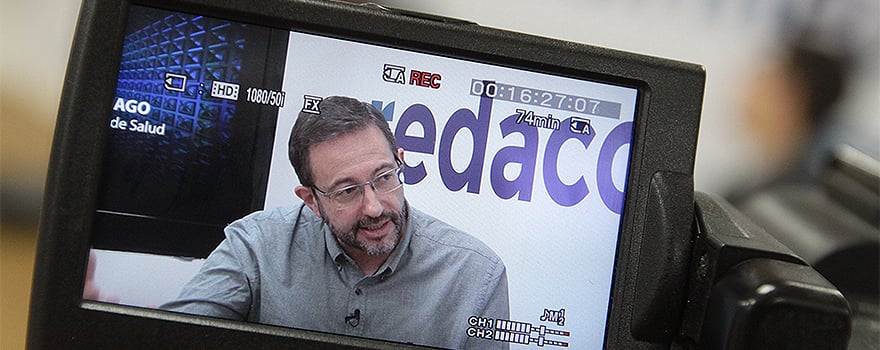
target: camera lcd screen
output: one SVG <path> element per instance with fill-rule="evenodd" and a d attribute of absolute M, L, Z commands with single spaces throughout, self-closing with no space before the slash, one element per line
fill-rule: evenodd
<path fill-rule="evenodd" d="M 459 345 L 477 339 L 489 344 L 521 348 L 551 347 L 602 348 L 604 341 L 631 154 L 639 91 L 631 86 L 622 86 L 392 46 L 316 32 L 274 28 L 140 6 L 131 6 L 121 63 L 113 113 L 107 116 L 108 137 L 92 237 L 92 252 L 84 297 L 88 299 L 156 309 L 179 298 L 184 286 L 199 275 L 213 249 L 224 240 L 224 227 L 254 211 L 304 207 L 293 189 L 301 184 L 288 159 L 292 126 L 301 115 L 322 113 L 322 103 L 335 95 L 371 105 L 382 114 L 404 155 L 398 176 L 407 205 L 481 242 L 504 263 L 508 316 L 503 319 L 480 313 L 463 314 L 442 324 L 455 324 L 455 330 L 430 328 L 431 320 L 414 317 L 410 328 L 462 339 Z M 382 314 L 411 312 L 404 308 L 381 311 L 378 300 L 355 309 L 356 299 L 329 301 L 340 306 L 340 316 L 332 306 L 302 317 L 381 322 Z M 428 346 L 449 347 L 420 337 L 374 335 L 355 326 L 341 330 L 273 320 L 271 325 Z M 360 188 L 368 197 L 379 190 L 378 177 Z M 318 285 L 317 280 L 289 281 L 291 294 L 299 293 L 297 285 Z M 427 291 L 413 297 L 419 300 L 442 299 L 448 295 Z M 264 301 L 259 312 L 265 316 L 283 307 Z M 476 288 L 466 282 L 455 289 Z M 461 300 L 442 300 L 451 307 Z"/>

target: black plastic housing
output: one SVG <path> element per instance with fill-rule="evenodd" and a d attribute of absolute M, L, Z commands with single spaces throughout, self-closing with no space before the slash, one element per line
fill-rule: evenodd
<path fill-rule="evenodd" d="M 709 307 L 706 312 L 700 349 L 740 350 L 803 349 L 847 349 L 851 326 L 849 305 L 840 292 L 811 267 L 772 259 L 759 258 L 747 260 L 731 269 L 716 284 L 708 301 Z"/>
<path fill-rule="evenodd" d="M 319 333 L 197 317 L 82 300 L 82 294 L 102 161 L 106 136 L 106 115 L 110 115 L 128 6 L 137 4 L 200 14 L 283 29 L 291 29 L 528 70 L 637 88 L 639 95 L 632 152 L 604 347 L 610 349 L 668 349 L 678 317 L 657 306 L 665 300 L 683 302 L 684 286 L 680 283 L 687 272 L 690 230 L 693 214 L 693 169 L 705 74 L 702 66 L 482 27 L 468 22 L 345 3 L 308 0 L 299 1 L 193 0 L 122 1 L 108 0 L 84 0 L 81 9 L 63 89 L 47 179 L 34 276 L 28 334 L 29 349 L 82 348 L 152 348 L 157 344 L 169 348 L 320 348 L 324 349 L 367 348 L 408 348 L 404 345 Z M 654 273 L 669 274 L 672 279 L 654 278 Z M 672 256 L 652 250 L 659 245 Z M 663 324 L 661 328 L 650 330 L 655 321 Z"/>
<path fill-rule="evenodd" d="M 687 299 L 679 343 L 700 349 L 846 349 L 851 331 L 851 313 L 849 304 L 840 291 L 818 272 L 792 251 L 746 217 L 723 199 L 698 192 L 695 196 L 695 242 L 692 257 Z"/>

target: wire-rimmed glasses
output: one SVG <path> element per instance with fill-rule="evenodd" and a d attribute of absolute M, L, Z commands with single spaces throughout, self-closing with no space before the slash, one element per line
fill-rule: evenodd
<path fill-rule="evenodd" d="M 362 183 L 349 185 L 337 190 L 331 191 L 324 191 L 314 186 L 310 186 L 336 204 L 337 210 L 342 210 L 360 202 L 363 198 L 364 194 L 364 187 L 368 185 L 378 194 L 384 194 L 392 192 L 400 188 L 403 184 L 399 176 L 400 166 L 384 171 L 369 181 Z"/>

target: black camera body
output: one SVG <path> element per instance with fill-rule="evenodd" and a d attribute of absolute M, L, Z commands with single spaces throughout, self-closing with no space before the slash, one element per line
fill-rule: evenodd
<path fill-rule="evenodd" d="M 639 270 L 639 283 L 663 285 L 655 289 L 640 289 L 636 297 L 632 330 L 634 337 L 683 349 L 846 349 L 850 332 L 851 314 L 849 304 L 841 292 L 810 265 L 721 197 L 698 192 L 694 196 L 693 220 L 671 219 L 688 217 L 685 209 L 666 205 L 659 193 L 676 192 L 659 190 L 649 204 L 647 225 L 652 226 L 652 233 L 664 235 L 665 239 L 655 240 L 656 245 L 642 247 L 642 255 L 652 254 L 658 257 L 649 261 L 665 261 L 668 265 L 642 264 Z M 656 175 L 652 183 L 657 187 L 674 187 L 675 180 Z M 683 245 L 671 242 L 688 242 Z"/>
<path fill-rule="evenodd" d="M 699 65 L 492 29 L 465 21 L 364 4 L 308 0 L 268 0 L 257 6 L 247 0 L 85 0 L 82 6 L 59 111 L 40 228 L 28 332 L 29 348 L 102 348 L 151 346 L 216 348 L 417 349 L 440 345 L 356 333 L 370 322 L 381 323 L 382 314 L 409 310 L 354 310 L 334 318 L 349 325 L 348 333 L 185 314 L 159 309 L 200 267 L 224 236 L 224 226 L 248 213 L 296 201 L 290 190 L 299 184 L 287 160 L 288 137 L 298 113 L 314 113 L 323 96 L 350 96 L 381 111 L 407 156 L 402 166 L 408 201 L 484 241 L 506 263 L 510 285 L 509 321 L 474 315 L 452 323 L 468 332 L 431 328 L 429 316 L 401 325 L 413 328 L 409 335 L 430 332 L 512 348 L 555 346 L 616 349 L 844 349 L 852 328 L 848 299 L 803 259 L 746 219 L 722 199 L 694 191 L 693 172 L 705 77 Z M 131 285 L 134 278 L 137 290 L 122 292 L 115 301 L 99 295 Z M 411 299 L 444 297 L 422 289 Z M 442 300 L 453 307 L 460 300 Z"/>
<path fill-rule="evenodd" d="M 699 193 L 696 198 L 697 218 L 697 235 L 691 267 L 693 271 L 688 300 L 694 300 L 685 307 L 682 331 L 700 344 L 699 348 L 736 349 L 845 349 L 848 343 L 851 325 L 849 304 L 841 292 L 817 271 L 761 228 L 753 224 L 728 204 Z"/>

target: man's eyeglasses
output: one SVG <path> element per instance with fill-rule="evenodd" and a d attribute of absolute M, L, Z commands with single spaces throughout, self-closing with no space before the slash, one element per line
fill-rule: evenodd
<path fill-rule="evenodd" d="M 399 177 L 400 166 L 382 172 L 371 180 L 363 183 L 350 185 L 334 191 L 326 192 L 319 189 L 315 186 L 311 187 L 335 203 L 338 210 L 342 210 L 359 203 L 363 199 L 365 186 L 370 185 L 375 192 L 379 194 L 384 194 L 392 192 L 402 187 L 402 183 Z"/>

